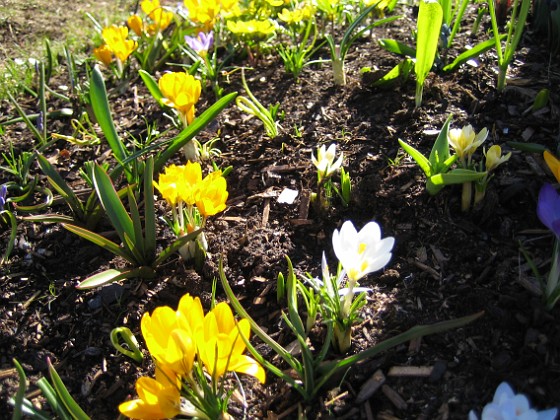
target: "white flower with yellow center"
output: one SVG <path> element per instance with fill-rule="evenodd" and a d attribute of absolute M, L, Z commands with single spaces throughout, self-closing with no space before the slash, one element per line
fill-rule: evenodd
<path fill-rule="evenodd" d="M 453 129 L 449 130 L 448 137 L 449 143 L 463 162 L 465 158 L 470 158 L 479 146 L 485 141 L 488 136 L 488 130 L 484 127 L 477 135 L 470 124 L 460 129 Z"/>
<path fill-rule="evenodd" d="M 381 238 L 381 231 L 379 225 L 375 222 L 368 222 L 358 233 L 351 221 L 346 221 L 342 226 L 340 231 L 335 230 L 333 234 L 332 241 L 335 254 L 341 263 L 351 282 L 355 282 L 366 275 L 382 268 L 388 263 L 392 256 L 391 250 L 394 244 L 394 237 Z"/>
<path fill-rule="evenodd" d="M 336 154 L 336 144 L 332 143 L 327 150 L 324 144 L 317 149 L 317 157 L 312 152 L 312 162 L 317 169 L 319 175 L 319 179 L 323 179 L 329 177 L 334 173 L 341 167 L 343 160 L 343 152 L 335 162 Z"/>

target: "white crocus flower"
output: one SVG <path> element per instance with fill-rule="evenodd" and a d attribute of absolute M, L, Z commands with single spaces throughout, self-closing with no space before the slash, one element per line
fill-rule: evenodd
<path fill-rule="evenodd" d="M 343 159 L 343 152 L 335 162 L 336 154 L 336 144 L 332 143 L 327 150 L 324 144 L 317 149 L 317 157 L 312 152 L 311 159 L 312 157 L 312 162 L 317 169 L 319 175 L 319 179 L 323 179 L 329 177 L 334 173 L 341 167 Z"/>
<path fill-rule="evenodd" d="M 449 130 L 448 135 L 449 144 L 451 145 L 463 163 L 465 158 L 471 159 L 470 158 L 478 147 L 485 141 L 488 135 L 488 130 L 484 127 L 477 135 L 470 124 L 460 129 L 453 129 Z"/>
<path fill-rule="evenodd" d="M 373 221 L 366 224 L 358 233 L 351 221 L 346 221 L 342 226 L 340 231 L 335 230 L 333 234 L 332 241 L 335 254 L 341 263 L 351 281 L 356 281 L 368 274 L 382 268 L 388 263 L 392 256 L 391 251 L 394 244 L 394 237 L 381 238 L 381 231 L 379 225 Z"/>
<path fill-rule="evenodd" d="M 505 419 L 518 420 L 555 420 L 557 413 L 557 409 L 551 409 L 539 412 L 531 408 L 528 400 L 526 396 L 522 394 L 515 394 L 511 387 L 506 382 L 502 382 L 498 387 L 495 392 L 493 401 L 485 406 L 482 413 L 481 420 L 500 420 Z M 474 411 L 469 411 L 469 420 L 479 420 Z"/>
<path fill-rule="evenodd" d="M 332 240 L 334 251 L 342 266 L 346 272 L 349 280 L 345 296 L 345 301 L 343 307 L 343 314 L 347 315 L 349 312 L 354 292 L 354 287 L 359 279 L 370 273 L 381 269 L 388 263 L 392 256 L 391 251 L 394 245 L 394 237 L 381 238 L 381 231 L 379 225 L 375 222 L 369 222 L 358 233 L 351 221 L 346 221 L 342 226 L 340 231 L 335 230 L 333 234 Z"/>
<path fill-rule="evenodd" d="M 497 167 L 501 164 L 509 160 L 512 154 L 510 151 L 508 154 L 502 156 L 502 151 L 500 145 L 492 145 L 488 151 L 484 150 L 484 154 L 486 157 L 486 164 L 485 162 L 486 170 L 489 172 Z"/>

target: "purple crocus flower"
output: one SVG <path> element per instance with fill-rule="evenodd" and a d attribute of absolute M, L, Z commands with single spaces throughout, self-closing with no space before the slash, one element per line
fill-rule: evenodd
<path fill-rule="evenodd" d="M 546 226 L 560 239 L 560 195 L 553 186 L 549 184 L 546 184 L 540 189 L 537 206 L 537 214 L 542 223 Z"/>
<path fill-rule="evenodd" d="M 185 41 L 189 46 L 193 50 L 203 57 L 207 54 L 208 50 L 213 46 L 214 36 L 212 31 L 208 32 L 210 33 L 199 32 L 197 37 L 185 36 Z"/>
<path fill-rule="evenodd" d="M 6 203 L 7 190 L 7 186 L 4 184 L 0 186 L 0 211 L 2 211 L 4 210 L 4 206 Z"/>

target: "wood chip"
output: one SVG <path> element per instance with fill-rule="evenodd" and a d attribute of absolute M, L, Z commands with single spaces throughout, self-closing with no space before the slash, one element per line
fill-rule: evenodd
<path fill-rule="evenodd" d="M 387 376 L 394 377 L 428 377 L 432 374 L 433 366 L 394 366 L 390 368 Z"/>
<path fill-rule="evenodd" d="M 407 408 L 407 404 L 406 402 L 399 393 L 397 393 L 394 389 L 387 385 L 383 385 L 382 387 L 382 391 L 385 396 L 389 399 L 394 406 L 400 410 L 406 410 Z"/>
<path fill-rule="evenodd" d="M 356 404 L 361 404 L 370 398 L 385 382 L 386 378 L 382 371 L 379 369 L 374 372 L 374 373 L 362 386 L 355 400 Z"/>

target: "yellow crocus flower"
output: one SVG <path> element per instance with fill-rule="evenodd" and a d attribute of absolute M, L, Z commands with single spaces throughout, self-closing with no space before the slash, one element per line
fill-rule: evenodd
<path fill-rule="evenodd" d="M 137 47 L 138 45 L 136 41 L 131 40 L 127 40 L 128 34 L 128 28 L 125 26 L 119 26 L 113 25 L 102 30 L 102 36 L 107 46 L 117 58 L 123 63 Z"/>
<path fill-rule="evenodd" d="M 181 175 L 181 179 L 179 185 L 179 196 L 184 203 L 191 206 L 195 204 L 197 200 L 197 196 L 200 184 L 202 181 L 202 169 L 200 163 L 188 161 L 187 164 L 181 167 L 182 172 Z"/>
<path fill-rule="evenodd" d="M 203 27 L 205 32 L 209 32 L 213 28 L 221 10 L 222 6 L 220 0 L 184 0 L 184 6 L 189 10 L 189 19 Z"/>
<path fill-rule="evenodd" d="M 112 53 L 111 51 L 106 44 L 94 49 L 93 52 L 94 56 L 105 65 L 108 66 L 111 64 L 112 60 Z"/>
<path fill-rule="evenodd" d="M 216 380 L 229 371 L 233 371 L 250 375 L 258 379 L 261 383 L 265 383 L 265 372 L 261 365 L 250 357 L 243 354 L 246 348 L 245 341 L 239 336 L 240 332 L 247 340 L 250 336 L 250 325 L 248 320 L 243 319 L 236 323 L 230 307 L 227 303 L 221 302 L 204 317 L 204 330 L 198 338 L 197 343 L 200 358 L 213 379 Z"/>
<path fill-rule="evenodd" d="M 226 207 L 226 202 L 228 197 L 227 184 L 226 180 L 221 175 L 221 171 L 217 171 L 208 175 L 201 184 L 196 199 L 196 206 L 200 213 L 205 217 L 211 216 L 223 211 Z"/>
<path fill-rule="evenodd" d="M 156 370 L 156 379 L 148 377 L 142 377 L 137 380 L 136 384 L 136 388 L 139 398 L 125 402 L 119 405 L 119 409 L 120 413 L 133 419 L 157 419 L 172 418 L 180 414 L 181 399 L 178 387 L 167 380 L 165 375 L 158 375 Z"/>
<path fill-rule="evenodd" d="M 158 80 L 158 85 L 161 92 L 164 97 L 163 101 L 165 105 L 175 108 L 179 113 L 184 123 L 189 124 L 194 120 L 195 110 L 195 103 L 199 100 L 201 92 L 201 83 L 191 75 L 185 72 L 170 72 L 165 74 Z"/>
<path fill-rule="evenodd" d="M 183 172 L 181 168 L 173 164 L 165 168 L 164 173 L 160 174 L 159 178 L 159 182 L 153 181 L 154 186 L 158 189 L 164 199 L 172 206 L 177 205 L 179 200 L 179 186 Z"/>
<path fill-rule="evenodd" d="M 196 353 L 196 344 L 190 331 L 181 327 L 176 311 L 167 306 L 155 308 L 152 314 L 145 313 L 141 321 L 141 331 L 149 351 L 153 358 L 162 366 L 181 376 L 190 374 L 192 370 Z"/>
<path fill-rule="evenodd" d="M 547 150 L 545 150 L 543 154 L 544 160 L 558 182 L 560 183 L 560 160 L 555 156 Z"/>
<path fill-rule="evenodd" d="M 149 25 L 148 30 L 149 33 L 161 32 L 165 30 L 170 24 L 173 18 L 173 13 L 164 9 L 160 4 L 159 0 L 143 0 L 141 3 L 141 7 L 144 12 L 154 23 L 153 25 Z"/>
<path fill-rule="evenodd" d="M 142 19 L 137 15 L 135 14 L 128 17 L 127 21 L 128 27 L 134 31 L 137 36 L 141 36 L 143 32 L 143 24 Z"/>

